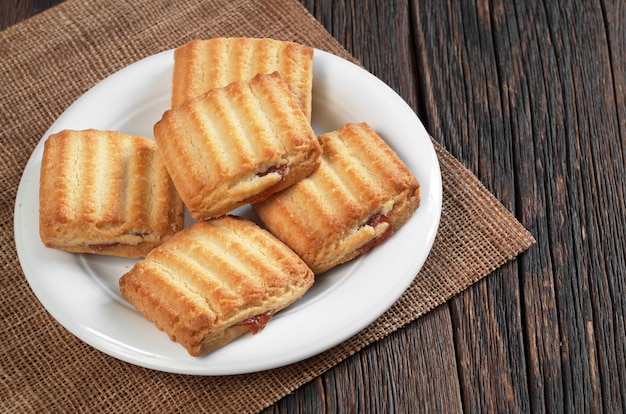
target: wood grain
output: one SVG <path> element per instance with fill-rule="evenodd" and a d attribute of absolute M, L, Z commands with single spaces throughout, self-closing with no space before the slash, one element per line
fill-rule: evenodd
<path fill-rule="evenodd" d="M 478 177 L 533 234 L 538 243 L 520 257 L 425 316 L 353 356 L 264 411 L 268 413 L 291 412 L 626 412 L 626 207 L 626 61 L 626 8 L 621 1 L 580 2 L 477 0 L 328 1 L 299 0 L 366 68 L 396 90 L 418 114 L 431 134 Z M 0 28 L 5 28 L 60 2 L 7 0 L 0 3 Z"/>
<path fill-rule="evenodd" d="M 37 14 L 61 2 L 61 0 L 3 0 L 0 4 L 0 30 L 3 30 L 8 27 Z"/>
<path fill-rule="evenodd" d="M 465 408 L 468 412 L 516 409 L 553 412 L 570 411 L 620 411 L 624 409 L 623 352 L 623 241 L 623 140 L 619 132 L 615 98 L 624 99 L 614 92 L 611 53 L 611 46 L 620 44 L 623 30 L 608 32 L 615 40 L 609 43 L 604 16 L 613 16 L 611 5 L 551 2 L 516 5 L 507 2 L 439 3 L 419 2 L 416 6 L 416 37 L 424 74 L 427 105 L 426 119 L 431 131 L 513 211 L 538 239 L 538 244 L 516 261 L 517 270 L 507 266 L 451 302 L 457 336 L 456 347 Z M 473 367 L 466 370 L 463 363 L 467 358 Z M 625 27 L 623 19 L 610 26 Z M 472 324 L 476 312 L 482 312 L 476 323 Z M 502 395 L 513 397 L 503 402 Z"/>

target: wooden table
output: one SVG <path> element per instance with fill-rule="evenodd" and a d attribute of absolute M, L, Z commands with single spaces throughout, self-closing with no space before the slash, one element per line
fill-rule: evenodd
<path fill-rule="evenodd" d="M 626 411 L 626 248 L 624 195 L 626 187 L 626 9 L 621 1 L 457 1 L 327 1 L 301 0 L 305 6 L 367 69 L 391 86 L 416 110 L 429 132 L 483 182 L 537 238 L 537 245 L 439 308 L 350 358 L 272 406 L 266 412 L 563 412 Z M 0 29 L 12 25 L 59 2 L 6 0 L 0 4 Z"/>

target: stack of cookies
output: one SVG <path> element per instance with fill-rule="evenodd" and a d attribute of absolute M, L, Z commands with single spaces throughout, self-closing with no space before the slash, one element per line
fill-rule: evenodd
<path fill-rule="evenodd" d="M 349 124 L 316 137 L 311 126 L 313 48 L 295 43 L 271 39 L 219 38 L 192 41 L 175 50 L 171 106 L 154 125 L 154 140 L 113 131 L 64 131 L 51 135 L 45 143 L 40 186 L 40 234 L 44 245 L 68 251 L 143 258 L 120 279 L 120 291 L 142 314 L 195 356 L 213 351 L 245 333 L 260 331 L 274 314 L 302 297 L 314 282 L 314 277 L 367 251 L 384 241 L 410 218 L 420 204 L 419 183 L 395 153 L 367 123 Z M 250 203 L 266 228 L 231 213 L 234 209 Z M 197 222 L 183 230 L 184 206 Z"/>

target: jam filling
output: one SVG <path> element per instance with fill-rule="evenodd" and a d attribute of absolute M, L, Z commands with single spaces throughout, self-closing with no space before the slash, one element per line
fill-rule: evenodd
<path fill-rule="evenodd" d="M 237 326 L 243 326 L 247 328 L 253 335 L 259 332 L 265 327 L 272 317 L 274 313 L 273 309 L 263 313 L 253 316 L 235 324 Z"/>
<path fill-rule="evenodd" d="M 256 173 L 256 176 L 261 177 L 262 177 L 271 173 L 278 173 L 283 177 L 284 177 L 287 167 L 286 163 L 285 165 L 275 165 L 271 166 L 265 170 L 260 172 Z"/>
<path fill-rule="evenodd" d="M 265 170 L 261 172 L 256 173 L 256 177 L 262 177 L 272 173 L 278 173 L 281 178 L 277 183 L 267 188 L 259 193 L 252 196 L 244 200 L 242 203 L 247 204 L 253 204 L 264 200 L 268 197 L 275 192 L 276 187 L 278 187 L 284 179 L 286 174 L 287 165 L 274 165 Z"/>
<path fill-rule="evenodd" d="M 388 239 L 393 233 L 391 225 L 389 225 L 385 231 L 382 234 L 366 243 L 357 250 L 358 254 L 364 253 Z M 361 227 L 366 226 L 376 227 L 378 225 L 384 223 L 390 224 L 390 219 L 387 215 L 380 213 L 375 213 Z"/>

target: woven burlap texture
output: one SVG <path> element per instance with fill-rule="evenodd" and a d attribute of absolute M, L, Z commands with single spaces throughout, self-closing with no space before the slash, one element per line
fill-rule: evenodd
<path fill-rule="evenodd" d="M 0 33 L 0 69 L 4 76 L 0 86 L 0 164 L 2 184 L 0 188 L 0 252 L 2 269 L 0 288 L 1 313 L 0 336 L 0 409 L 4 412 L 257 412 L 364 347 L 412 321 L 450 298 L 533 244 L 533 238 L 472 174 L 435 142 L 442 171 L 444 192 L 441 224 L 432 252 L 415 282 L 392 308 L 362 332 L 331 350 L 305 361 L 271 371 L 237 376 L 197 377 L 156 372 L 119 361 L 84 344 L 59 325 L 38 302 L 28 285 L 18 262 L 13 235 L 13 208 L 20 177 L 31 152 L 49 126 L 72 102 L 96 83 L 116 71 L 144 57 L 178 46 L 191 39 L 224 36 L 270 37 L 301 42 L 355 61 L 298 2 L 290 0 L 253 0 L 172 2 L 164 0 L 127 1 L 111 0 L 68 0 L 60 5 Z"/>

